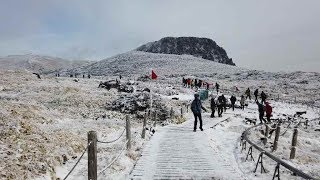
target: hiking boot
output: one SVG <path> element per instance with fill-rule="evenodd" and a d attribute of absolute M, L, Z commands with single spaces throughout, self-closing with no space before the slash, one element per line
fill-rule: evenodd
<path fill-rule="evenodd" d="M 203 131 L 202 127 L 200 130 Z"/>

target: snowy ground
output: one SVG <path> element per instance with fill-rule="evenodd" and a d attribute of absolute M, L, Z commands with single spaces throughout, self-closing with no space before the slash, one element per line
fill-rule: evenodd
<path fill-rule="evenodd" d="M 98 131 L 98 139 L 107 141 L 115 138 L 122 132 L 125 122 L 125 114 L 105 110 L 105 104 L 114 100 L 121 94 L 116 91 L 96 88 L 100 81 L 112 77 L 81 79 L 76 83 L 73 78 L 63 78 L 45 77 L 39 80 L 32 73 L 1 71 L 0 76 L 0 133 L 1 138 L 0 155 L 1 159 L 0 166 L 0 179 L 46 179 L 63 178 L 72 167 L 87 144 L 87 131 L 92 130 Z M 261 175 L 252 173 L 255 164 L 251 162 L 243 162 L 246 154 L 239 151 L 239 139 L 242 132 L 251 125 L 243 123 L 245 117 L 257 118 L 256 105 L 251 101 L 248 108 L 244 111 L 238 110 L 233 111 L 227 110 L 226 116 L 231 116 L 230 120 L 219 124 L 214 128 L 209 128 L 219 122 L 219 118 L 210 119 L 208 113 L 204 113 L 204 123 L 205 131 L 200 133 L 207 134 L 208 142 L 221 158 L 233 164 L 246 179 L 270 179 L 272 175 L 274 166 L 273 162 L 266 160 L 269 173 Z M 180 85 L 181 76 L 171 76 L 161 77 L 156 81 L 140 82 L 139 87 L 149 87 L 153 93 L 160 95 L 164 100 L 168 107 L 173 107 L 176 114 L 180 114 L 180 107 L 184 107 L 193 99 L 194 90 L 184 88 Z M 151 136 L 148 136 L 146 140 L 141 140 L 138 135 L 142 128 L 142 121 L 132 117 L 132 131 L 134 139 L 132 150 L 124 152 L 115 164 L 99 175 L 99 179 L 126 179 L 140 155 L 143 148 Z M 312 130 L 318 127 L 315 123 L 310 123 L 311 127 L 307 130 L 301 129 L 301 139 L 298 144 L 297 158 L 290 163 L 318 177 L 319 161 L 319 141 L 314 138 L 319 136 L 319 132 Z M 281 94 L 288 89 L 282 88 L 280 81 L 272 80 L 261 82 L 257 80 L 234 79 L 230 80 L 211 76 L 206 77 L 200 76 L 208 81 L 221 83 L 223 93 L 229 95 L 234 94 L 238 96 L 242 94 L 248 86 L 252 89 L 266 83 L 261 89 L 274 94 Z M 285 114 L 293 115 L 296 111 L 307 110 L 307 117 L 311 120 L 319 117 L 319 108 L 293 103 L 294 99 L 289 95 L 288 99 L 290 103 L 279 101 L 270 101 L 274 107 L 275 117 Z M 98 144 L 98 173 L 102 170 L 120 151 L 125 140 L 123 137 L 113 144 Z M 71 175 L 69 179 L 87 179 L 87 158 L 86 153 L 84 157 Z M 288 160 L 288 144 L 291 139 L 292 131 L 288 131 L 280 140 L 287 143 L 282 143 L 275 155 Z M 316 93 L 319 98 L 319 92 L 313 90 L 320 85 L 309 83 L 308 90 L 299 92 L 299 98 L 306 99 L 311 98 L 310 92 Z M 192 124 L 192 118 L 189 114 L 185 114 L 186 124 Z M 253 131 L 257 134 L 252 133 L 253 140 L 258 143 L 259 131 Z M 292 179 L 289 172 L 285 172 L 283 177 Z M 66 155 L 68 160 L 63 164 L 63 155 Z M 290 91 L 297 95 L 293 87 L 289 87 Z M 209 110 L 209 102 L 205 101 L 205 105 Z M 233 90 L 236 85 L 241 92 Z M 179 100 L 172 100 L 172 97 L 179 97 Z M 257 159 L 257 151 L 253 156 Z M 269 88 L 274 84 L 276 88 Z"/>
<path fill-rule="evenodd" d="M 251 100 L 249 107 L 244 110 L 236 109 L 233 111 L 230 109 L 221 117 L 210 118 L 210 113 L 203 113 L 203 131 L 192 132 L 193 128 L 193 117 L 191 113 L 184 114 L 188 120 L 184 123 L 180 125 L 172 125 L 161 129 L 155 135 L 144 151 L 133 172 L 131 177 L 135 179 L 160 179 L 164 178 L 171 179 L 187 178 L 202 179 L 211 179 L 211 177 L 218 179 L 271 179 L 273 174 L 276 163 L 267 157 L 264 157 L 264 163 L 267 173 L 263 174 L 258 173 L 253 173 L 256 163 L 249 161 L 245 161 L 246 156 L 249 146 L 242 153 L 240 145 L 240 136 L 250 125 L 244 122 L 244 117 L 257 118 L 258 115 Z M 318 170 L 320 165 L 318 160 L 319 140 L 310 141 L 310 137 L 315 137 L 319 136 L 319 132 L 314 132 L 310 128 L 309 133 L 299 137 L 298 149 L 296 159 L 292 160 L 288 158 L 292 134 L 285 140 L 281 136 L 279 144 L 279 147 L 275 154 L 280 158 L 285 160 L 292 165 L 317 178 L 320 178 Z M 314 118 L 318 118 L 315 109 L 311 109 L 304 106 L 286 104 L 273 102 L 275 111 L 274 115 L 281 113 L 294 113 L 302 109 L 308 110 L 304 117 Z M 291 176 L 291 172 L 282 167 L 281 170 L 281 178 L 288 179 L 302 179 L 299 177 Z M 257 136 L 250 136 L 255 143 L 264 148 L 261 142 L 258 129 L 252 133 Z M 259 155 L 258 150 L 254 149 L 253 155 L 256 161 Z M 309 142 L 309 147 L 304 146 L 305 141 Z M 205 174 L 202 173 L 201 168 L 207 169 Z M 167 168 L 171 169 L 166 173 Z M 315 126 L 311 126 L 314 131 Z M 207 148 L 209 144 L 212 148 Z M 271 151 L 267 147 L 266 151 Z M 310 160 L 311 156 L 315 160 Z M 288 141 L 286 144 L 282 141 Z M 165 161 L 162 158 L 167 157 Z M 196 156 L 196 159 L 191 158 Z"/>

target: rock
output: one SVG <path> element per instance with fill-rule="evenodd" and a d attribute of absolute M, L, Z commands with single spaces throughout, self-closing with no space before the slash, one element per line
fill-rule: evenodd
<path fill-rule="evenodd" d="M 134 90 L 133 86 L 123 85 L 120 84 L 118 88 L 118 91 L 121 92 L 133 93 L 134 91 Z"/>
<path fill-rule="evenodd" d="M 120 84 L 119 83 L 118 81 L 114 80 L 110 80 L 105 82 L 100 82 L 99 86 L 97 87 L 102 88 L 107 88 L 105 89 L 110 90 L 112 88 L 118 88 Z"/>
<path fill-rule="evenodd" d="M 150 92 L 151 92 L 149 88 L 144 88 L 143 91 Z"/>
<path fill-rule="evenodd" d="M 151 77 L 148 75 L 144 75 L 139 77 L 138 76 L 137 81 L 140 81 L 145 82 L 151 80 Z"/>
<path fill-rule="evenodd" d="M 117 80 L 111 80 L 104 82 L 100 82 L 99 86 L 97 87 L 102 88 L 104 88 L 108 90 L 112 89 L 110 88 L 114 88 L 116 89 L 120 92 L 122 92 L 133 93 L 134 91 L 134 90 L 133 86 L 131 86 L 127 84 L 122 84 Z"/>
<path fill-rule="evenodd" d="M 205 59 L 211 60 L 216 62 L 236 66 L 232 59 L 228 57 L 226 51 L 221 47 L 216 44 L 216 42 L 211 39 L 206 38 L 188 37 L 166 37 L 159 40 L 160 41 L 151 42 L 141 46 L 136 49 L 137 51 L 141 51 L 153 53 L 171 54 L 175 54 L 179 55 L 186 54 L 191 55 Z"/>
<path fill-rule="evenodd" d="M 303 114 L 306 114 L 308 112 L 304 111 L 297 111 L 295 115 L 293 116 L 299 116 Z"/>
<path fill-rule="evenodd" d="M 136 114 L 137 116 L 142 118 L 146 110 L 150 108 L 150 95 L 149 93 L 144 91 L 145 92 L 131 94 L 127 94 L 121 95 L 118 99 L 114 101 L 110 104 L 107 104 L 107 109 L 117 111 L 124 113 Z M 169 118 L 169 110 L 163 102 L 160 96 L 153 96 L 153 102 L 152 106 L 153 110 L 157 113 L 157 120 L 163 121 Z"/>

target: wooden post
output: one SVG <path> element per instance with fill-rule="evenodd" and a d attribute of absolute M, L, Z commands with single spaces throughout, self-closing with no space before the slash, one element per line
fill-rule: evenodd
<path fill-rule="evenodd" d="M 88 180 L 97 180 L 97 136 L 95 131 L 89 131 L 88 134 L 88 143 L 90 143 L 89 147 L 88 148 Z"/>
<path fill-rule="evenodd" d="M 278 102 L 280 100 L 279 93 L 278 95 Z"/>
<path fill-rule="evenodd" d="M 294 129 L 292 140 L 292 145 L 290 155 L 290 159 L 294 159 L 295 158 L 296 146 L 297 142 L 298 130 L 299 129 L 295 128 Z"/>
<path fill-rule="evenodd" d="M 143 124 L 143 126 L 141 138 L 145 139 L 146 126 L 147 116 L 147 112 L 144 117 Z"/>
<path fill-rule="evenodd" d="M 127 144 L 127 148 L 128 150 L 131 149 L 131 133 L 130 124 L 130 120 L 128 115 L 126 115 L 126 140 L 128 141 Z"/>
<path fill-rule="evenodd" d="M 186 105 L 187 113 L 189 112 L 189 104 Z"/>
<path fill-rule="evenodd" d="M 268 138 L 270 129 L 269 125 L 266 125 L 266 130 L 265 134 L 266 138 Z"/>
<path fill-rule="evenodd" d="M 263 140 L 263 144 L 266 145 L 267 143 L 268 136 L 269 132 L 269 126 L 266 124 L 265 123 L 266 129 L 264 134 L 265 136 Z"/>
<path fill-rule="evenodd" d="M 181 118 L 183 118 L 183 108 L 181 106 Z"/>
<path fill-rule="evenodd" d="M 276 132 L 273 146 L 273 150 L 271 151 L 276 151 L 277 149 L 278 143 L 280 132 L 280 125 L 279 123 L 276 129 Z"/>

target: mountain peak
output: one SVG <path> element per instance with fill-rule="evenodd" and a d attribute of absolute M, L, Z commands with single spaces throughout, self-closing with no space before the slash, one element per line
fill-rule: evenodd
<path fill-rule="evenodd" d="M 218 46 L 216 42 L 211 39 L 207 38 L 191 37 L 166 37 L 154 42 L 150 42 L 141 46 L 136 49 L 137 51 L 141 51 L 153 53 L 172 54 L 181 55 L 186 54 L 191 55 L 216 62 L 235 66 L 235 63 L 231 60 L 233 59 L 228 57 L 226 51 L 222 47 Z"/>

